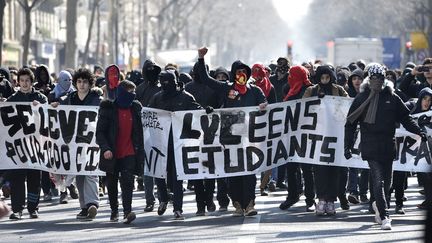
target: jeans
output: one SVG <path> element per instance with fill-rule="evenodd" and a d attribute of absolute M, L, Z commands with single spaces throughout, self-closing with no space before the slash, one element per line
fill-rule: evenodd
<path fill-rule="evenodd" d="M 372 161 L 368 161 L 370 170 L 371 182 L 371 190 L 375 199 L 376 203 L 381 219 L 389 216 L 388 209 L 388 203 L 390 199 L 390 187 L 392 179 L 392 161 Z"/>
<path fill-rule="evenodd" d="M 107 183 L 108 195 L 110 206 L 112 212 L 118 212 L 118 182 L 120 182 L 123 210 L 125 216 L 132 211 L 132 199 L 133 193 L 134 177 L 133 173 L 135 166 L 135 156 L 128 156 L 124 158 L 117 159 L 114 173 L 107 173 L 106 176 Z"/>
<path fill-rule="evenodd" d="M 154 178 L 149 176 L 145 176 L 144 174 L 143 179 L 143 181 L 145 190 L 145 194 L 146 204 L 153 204 L 155 203 L 154 188 Z"/>
<path fill-rule="evenodd" d="M 349 168 L 348 183 L 348 191 L 350 194 L 359 195 L 367 194 L 368 189 L 369 185 L 369 169 L 368 169 Z M 360 176 L 359 178 L 359 174 L 360 172 Z"/>

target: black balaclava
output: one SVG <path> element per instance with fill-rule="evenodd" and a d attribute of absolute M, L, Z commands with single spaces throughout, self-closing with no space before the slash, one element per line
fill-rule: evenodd
<path fill-rule="evenodd" d="M 131 107 L 136 95 L 134 92 L 129 92 L 124 88 L 122 86 L 118 86 L 117 89 L 117 96 L 115 100 L 116 105 L 121 108 L 129 108 Z"/>
<path fill-rule="evenodd" d="M 172 70 L 168 70 L 166 71 L 162 71 L 159 75 L 159 79 L 161 84 L 162 92 L 167 96 L 174 96 L 177 91 L 178 86 L 177 83 L 177 76 L 176 76 L 174 71 Z"/>
<path fill-rule="evenodd" d="M 156 85 L 158 81 L 158 77 L 161 71 L 161 68 L 151 60 L 146 60 L 143 65 L 142 70 L 142 75 L 145 82 L 149 82 L 151 84 Z"/>

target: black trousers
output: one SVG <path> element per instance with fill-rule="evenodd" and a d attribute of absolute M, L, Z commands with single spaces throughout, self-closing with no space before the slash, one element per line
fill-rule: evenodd
<path fill-rule="evenodd" d="M 22 169 L 18 170 L 11 170 L 9 174 L 10 183 L 11 187 L 11 195 L 12 211 L 15 213 L 21 211 L 25 208 L 25 182 L 27 179 L 27 208 L 29 212 L 33 212 L 38 210 L 38 206 L 40 197 L 41 185 L 41 171 L 37 170 L 27 169 Z"/>
<path fill-rule="evenodd" d="M 122 193 L 122 202 L 124 215 L 126 215 L 132 211 L 132 201 L 134 180 L 134 176 L 133 174 L 135 166 L 135 156 L 128 156 L 121 159 L 117 159 L 114 173 L 106 173 L 106 179 L 108 192 L 108 196 L 110 204 L 111 211 L 118 212 L 118 183 L 120 180 L 120 185 Z"/>
<path fill-rule="evenodd" d="M 339 172 L 340 168 L 332 166 L 316 165 L 314 167 L 315 178 L 317 197 L 321 200 L 330 201 L 334 202 L 339 193 L 338 187 L 339 185 Z"/>
<path fill-rule="evenodd" d="M 314 177 L 313 166 L 308 164 L 291 163 L 287 163 L 287 167 L 288 187 L 287 189 L 288 193 L 287 199 L 292 199 L 292 200 L 296 199 L 300 196 L 301 188 L 299 188 L 298 181 L 301 176 L 301 174 L 298 168 L 300 167 L 302 171 L 304 182 L 304 188 L 305 186 L 304 192 L 306 199 L 306 203 L 310 204 L 314 202 L 315 194 L 315 188 Z"/>
<path fill-rule="evenodd" d="M 194 184 L 194 189 L 196 196 L 196 200 L 198 209 L 204 209 L 207 204 L 213 201 L 213 196 L 215 188 L 215 179 L 205 179 L 201 180 L 192 180 L 193 186 Z"/>
<path fill-rule="evenodd" d="M 392 187 L 395 193 L 396 205 L 401 206 L 403 206 L 403 201 L 405 186 L 406 186 L 407 172 L 401 171 L 394 171 L 393 174 L 393 180 Z"/>
<path fill-rule="evenodd" d="M 228 191 L 227 178 L 219 178 L 221 179 L 217 179 L 217 192 L 216 197 L 218 201 L 220 207 L 227 207 L 229 204 L 230 200 L 228 196 Z"/>
<path fill-rule="evenodd" d="M 243 209 L 246 209 L 247 206 L 251 200 L 255 200 L 255 196 L 256 176 L 254 175 L 244 175 L 246 176 L 229 177 L 228 180 L 228 184 L 230 196 L 233 202 L 239 202 Z"/>

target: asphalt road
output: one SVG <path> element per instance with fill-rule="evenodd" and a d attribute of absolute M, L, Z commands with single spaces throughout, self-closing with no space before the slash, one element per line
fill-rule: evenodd
<path fill-rule="evenodd" d="M 318 217 L 313 213 L 305 213 L 304 197 L 293 207 L 284 212 L 277 207 L 285 198 L 286 192 L 278 191 L 266 197 L 259 196 L 257 191 L 256 207 L 259 213 L 257 216 L 248 218 L 231 217 L 232 207 L 226 212 L 222 213 L 217 211 L 202 217 L 195 216 L 196 208 L 194 193 L 186 190 L 184 200 L 184 221 L 173 220 L 172 205 L 169 205 L 167 212 L 162 216 L 158 216 L 156 212 L 144 213 L 145 200 L 143 192 L 134 192 L 133 208 L 137 215 L 137 219 L 130 225 L 109 222 L 110 211 L 106 195 L 101 200 L 101 205 L 96 219 L 90 222 L 76 220 L 75 216 L 79 211 L 79 205 L 78 200 L 69 200 L 69 204 L 58 204 L 58 197 L 51 202 L 40 202 L 40 219 L 28 219 L 28 213 L 24 211 L 23 220 L 11 222 L 8 218 L 0 219 L 0 236 L 1 242 L 15 242 L 19 241 L 32 242 L 86 241 L 123 242 L 222 242 L 286 242 L 290 241 L 301 242 L 422 242 L 424 227 L 423 223 L 425 212 L 417 209 L 416 205 L 422 202 L 423 196 L 419 194 L 415 178 L 409 178 L 409 187 L 405 194 L 409 200 L 405 202 L 406 215 L 394 215 L 394 200 L 391 209 L 393 229 L 389 231 L 383 231 L 374 221 L 373 215 L 367 213 L 367 205 L 351 205 L 350 211 L 343 211 L 338 207 L 336 216 L 330 217 Z"/>

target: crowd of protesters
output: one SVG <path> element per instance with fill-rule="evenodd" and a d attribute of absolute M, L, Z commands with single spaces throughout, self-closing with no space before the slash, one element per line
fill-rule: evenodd
<path fill-rule="evenodd" d="M 409 62 L 401 69 L 390 70 L 382 64 L 365 62 L 361 60 L 336 67 L 318 60 L 291 66 L 289 58 L 281 57 L 274 63 L 267 65 L 259 63 L 250 66 L 238 60 L 233 63 L 229 72 L 223 66 L 212 70 L 203 62 L 208 48 L 199 48 L 198 60 L 189 73 L 179 73 L 177 64 L 168 64 L 163 68 L 150 60 L 146 60 L 141 71 L 135 70 L 126 73 L 113 64 L 104 69 L 96 65 L 92 73 L 88 68 L 66 69 L 57 74 L 51 74 L 45 65 L 33 66 L 0 68 L 0 93 L 2 102 L 16 102 L 49 103 L 53 108 L 68 105 L 99 106 L 99 117 L 96 130 L 96 141 L 100 148 L 100 170 L 107 172 L 105 177 L 82 175 L 57 175 L 30 169 L 8 170 L 0 171 L 0 180 L 3 197 L 11 199 L 11 209 L 4 203 L 0 203 L 0 217 L 8 214 L 11 220 L 23 219 L 23 210 L 27 209 L 30 218 L 39 218 L 38 201 L 52 201 L 54 196 L 59 196 L 59 203 L 68 203 L 68 198 L 79 199 L 80 211 L 75 217 L 80 220 L 93 220 L 97 214 L 101 197 L 107 192 L 111 212 L 110 221 L 119 221 L 118 184 L 120 184 L 124 223 L 129 224 L 137 217 L 132 210 L 133 190 L 145 190 L 146 205 L 143 211 L 153 212 L 156 204 L 155 185 L 158 193 L 157 215 L 164 215 L 170 200 L 173 204 L 174 219 L 183 220 L 183 181 L 177 180 L 174 159 L 173 136 L 170 131 L 168 145 L 167 180 L 143 175 L 144 147 L 143 130 L 140 113 L 142 106 L 171 111 L 204 109 L 208 114 L 219 108 L 256 106 L 263 111 L 268 104 L 311 97 L 338 96 L 355 98 L 348 113 L 345 129 L 345 158 L 350 160 L 356 138 L 361 134 L 360 150 L 363 160 L 367 161 L 370 169 L 349 168 L 304 164 L 291 162 L 262 173 L 258 195 L 265 196 L 277 190 L 287 190 L 286 200 L 279 205 L 281 210 L 287 210 L 299 201 L 301 195 L 305 195 L 305 211 L 320 215 L 336 215 L 337 207 L 335 202 L 339 200 L 341 210 L 349 210 L 352 204 L 368 204 L 370 213 L 375 214 L 375 221 L 385 230 L 391 229 L 391 220 L 389 215 L 391 192 L 395 197 L 394 214 L 405 214 L 403 204 L 407 199 L 404 194 L 409 172 L 392 171 L 392 163 L 395 158 L 395 131 L 397 124 L 401 124 L 409 131 L 420 136 L 424 142 L 428 139 L 424 127 L 429 121 L 425 118 L 416 123 L 409 115 L 431 110 L 432 103 L 432 58 L 426 58 L 420 66 Z M 256 174 L 218 179 L 191 180 L 188 187 L 195 191 L 197 208 L 196 216 L 203 216 L 208 212 L 216 212 L 215 192 L 220 211 L 227 211 L 231 200 L 233 208 L 233 216 L 253 216 L 258 214 L 255 205 L 257 179 Z M 418 205 L 419 210 L 432 208 L 431 173 L 417 173 L 421 193 L 426 195 L 424 202 Z"/>

